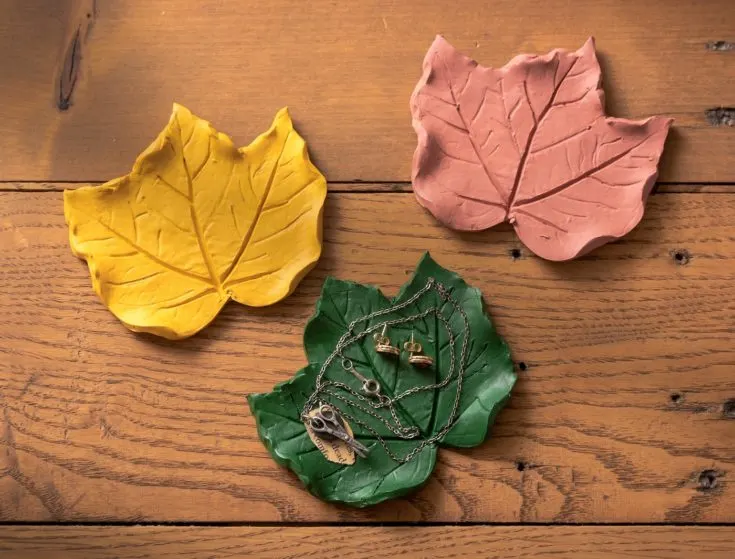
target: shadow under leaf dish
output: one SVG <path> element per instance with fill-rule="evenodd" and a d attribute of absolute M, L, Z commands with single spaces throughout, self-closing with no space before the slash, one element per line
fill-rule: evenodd
<path fill-rule="evenodd" d="M 278 112 L 270 129 L 244 148 L 237 149 L 230 139 L 181 105 L 175 105 L 171 119 L 155 141 L 138 157 L 131 173 L 100 186 L 64 191 L 64 209 L 73 253 L 87 261 L 94 289 L 111 312 L 130 329 L 174 339 L 189 337 L 209 324 L 229 299 L 255 307 L 273 304 L 288 296 L 320 257 L 322 241 L 322 209 L 326 194 L 326 180 L 309 159 L 304 140 L 295 131 L 286 108 Z"/>
<path fill-rule="evenodd" d="M 519 55 L 502 68 L 484 67 L 455 50 L 443 37 L 438 36 L 424 58 L 423 74 L 412 95 L 410 105 L 418 143 L 413 162 L 412 181 L 417 200 L 445 225 L 456 230 L 474 231 L 486 229 L 506 221 L 511 223 L 522 242 L 534 253 L 548 260 L 562 261 L 576 258 L 603 244 L 628 234 L 641 220 L 647 198 L 656 181 L 657 167 L 672 119 L 658 116 L 638 121 L 609 117 L 605 115 L 601 73 L 591 37 L 576 53 L 558 49 L 543 56 Z"/>
<path fill-rule="evenodd" d="M 420 261 L 413 276 L 394 299 L 388 299 L 375 287 L 330 278 L 326 279 L 315 313 L 305 328 L 304 344 L 309 364 L 288 381 L 276 386 L 272 392 L 247 397 L 261 438 L 276 461 L 292 469 L 310 491 L 321 499 L 362 507 L 407 494 L 425 483 L 435 467 L 438 446 L 473 447 L 483 443 L 495 418 L 508 399 L 516 378 L 508 347 L 498 334 L 484 311 L 481 292 L 465 283 L 458 275 L 439 266 L 427 253 Z M 321 403 L 332 407 L 349 422 L 354 437 L 369 453 L 346 464 L 328 460 L 306 428 L 305 419 Z M 388 426 L 395 424 L 387 406 L 379 406 L 380 399 L 370 399 L 360 392 L 361 381 L 344 369 L 346 359 L 365 377 L 378 381 L 385 401 L 413 391 L 394 404 L 395 418 L 417 435 L 409 438 L 396 436 Z M 420 340 L 433 365 L 419 368 L 409 362 L 412 352 L 393 357 L 377 352 L 373 332 L 382 333 L 389 323 L 388 335 L 399 348 L 411 340 Z M 341 343 L 347 344 L 337 358 L 330 362 Z M 413 392 L 417 387 L 431 390 Z"/>

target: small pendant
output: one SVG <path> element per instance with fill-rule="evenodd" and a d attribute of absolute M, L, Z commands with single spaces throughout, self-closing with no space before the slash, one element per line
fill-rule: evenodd
<path fill-rule="evenodd" d="M 354 449 L 346 442 L 335 437 L 321 436 L 312 428 L 309 421 L 305 421 L 304 424 L 311 440 L 329 462 L 345 465 L 353 465 L 356 460 L 356 455 Z M 341 424 L 344 430 L 350 437 L 355 436 L 348 422 L 338 414 L 337 419 Z M 319 415 L 319 407 L 315 407 L 306 416 L 313 419 Z"/>

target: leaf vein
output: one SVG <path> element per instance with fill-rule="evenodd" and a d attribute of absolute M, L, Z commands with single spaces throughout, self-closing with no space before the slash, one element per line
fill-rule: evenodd
<path fill-rule="evenodd" d="M 296 191 L 290 194 L 289 198 L 282 202 L 265 207 L 263 210 L 264 213 L 278 209 L 283 207 L 287 205 L 308 188 L 315 183 L 320 179 L 320 177 L 316 177 L 310 181 L 306 183 Z"/>
<path fill-rule="evenodd" d="M 505 205 L 497 202 L 486 200 L 474 197 L 465 195 L 460 193 L 456 193 L 456 196 L 461 199 L 489 206 L 497 207 L 505 210 Z"/>
<path fill-rule="evenodd" d="M 187 195 L 183 193 L 166 180 L 160 175 L 156 175 L 156 178 L 154 182 L 154 188 L 157 183 L 162 184 L 178 195 L 186 200 L 187 204 L 191 204 L 191 200 L 187 196 Z M 139 193 L 142 192 L 142 189 L 139 189 Z"/>
<path fill-rule="evenodd" d="M 181 269 L 162 260 L 131 240 L 127 237 L 119 232 L 113 229 L 98 218 L 94 216 L 87 215 L 87 217 L 97 222 L 104 228 L 134 249 L 137 253 L 142 254 L 162 267 L 179 274 L 205 283 L 209 285 L 213 285 L 210 279 L 198 275 Z M 125 253 L 124 256 L 131 256 L 132 254 Z"/>
<path fill-rule="evenodd" d="M 454 160 L 474 165 L 481 165 L 480 161 L 474 161 L 462 158 L 448 153 L 439 142 L 435 142 L 435 144 L 439 150 L 447 157 Z"/>
<path fill-rule="evenodd" d="M 515 204 L 516 207 L 523 206 L 534 203 L 554 195 L 567 189 L 568 188 L 589 177 L 600 182 L 604 182 L 592 175 L 606 168 L 615 163 L 646 142 L 650 138 L 646 137 L 640 142 L 618 154 L 608 159 L 604 162 L 572 179 L 539 195 L 521 201 Z M 617 185 L 620 186 L 631 186 L 640 182 L 639 180 L 631 183 Z"/>
<path fill-rule="evenodd" d="M 132 280 L 118 281 L 108 280 L 104 280 L 104 284 L 115 286 L 128 286 L 133 285 L 163 274 L 163 272 L 158 271 Z"/>
<path fill-rule="evenodd" d="M 586 126 L 582 129 L 571 134 L 565 137 L 535 149 L 530 152 L 532 154 L 536 154 L 557 146 L 589 131 L 591 126 L 603 116 L 599 116 L 591 125 Z"/>
<path fill-rule="evenodd" d="M 231 263 L 221 277 L 221 282 L 225 282 L 235 269 L 247 248 L 254 232 L 262 215 L 262 211 L 270 192 L 275 177 L 280 166 L 280 162 L 291 135 L 291 130 L 289 130 L 274 164 L 271 173 L 264 189 L 262 197 L 259 201 L 255 212 L 255 216 L 242 240 L 237 252 Z"/>
<path fill-rule="evenodd" d="M 185 155 L 182 143 L 182 149 L 180 155 L 188 186 L 188 196 L 190 203 L 190 216 L 201 255 L 209 273 L 212 285 L 214 285 L 217 290 L 221 291 L 221 285 L 219 279 L 216 275 L 213 261 L 210 254 L 208 253 L 194 203 L 194 198 L 193 179 Z M 209 159 L 209 155 L 211 152 L 211 135 L 209 138 L 209 145 L 207 157 L 205 161 Z M 179 122 L 179 130 L 181 130 L 181 126 Z M 178 114 L 176 117 L 178 123 Z M 179 139 L 182 139 L 180 135 Z"/>
<path fill-rule="evenodd" d="M 465 134 L 469 133 L 467 129 L 459 126 L 451 122 L 443 117 L 436 114 L 427 110 L 423 110 L 424 115 L 433 117 L 438 120 L 451 127 Z"/>
<path fill-rule="evenodd" d="M 521 214 L 536 220 L 541 223 L 557 230 L 564 233 L 568 233 L 568 231 L 560 226 L 550 221 L 535 215 L 527 211 L 523 210 L 517 210 L 517 213 Z"/>
<path fill-rule="evenodd" d="M 522 176 L 525 169 L 526 163 L 535 135 L 541 124 L 541 123 L 548 113 L 566 77 L 580 59 L 576 58 L 556 85 L 546 105 L 536 120 L 530 132 L 519 163 L 514 182 L 508 201 L 508 209 L 513 208 Z M 554 55 L 557 61 L 557 65 L 556 74 L 560 65 L 558 55 Z"/>
<path fill-rule="evenodd" d="M 232 280 L 228 280 L 225 285 L 228 287 L 255 280 L 276 273 L 280 269 L 276 268 L 274 269 L 265 271 L 257 273 L 255 273 L 245 277 Z M 252 260 L 257 260 L 256 258 Z"/>
<path fill-rule="evenodd" d="M 252 241 L 252 246 L 262 243 L 288 231 L 292 227 L 304 216 L 311 212 L 312 208 L 313 207 L 309 206 L 301 212 L 284 226 L 276 231 L 267 235 L 267 236 Z"/>
<path fill-rule="evenodd" d="M 478 148 L 474 141 L 472 134 L 468 125 L 463 116 L 452 87 L 452 84 L 449 78 L 450 74 L 446 60 L 442 57 L 440 57 L 443 64 L 444 64 L 447 74 L 447 83 L 454 102 L 457 107 L 457 113 L 461 120 L 463 125 L 467 130 L 469 140 L 472 147 L 479 162 L 488 178 L 489 182 L 493 185 L 501 199 L 504 199 L 502 191 L 487 168 Z"/>
<path fill-rule="evenodd" d="M 173 308 L 177 308 L 195 301 L 202 298 L 206 296 L 217 292 L 217 290 L 213 288 L 210 288 L 195 294 L 183 300 L 174 302 L 168 305 L 161 305 L 157 303 L 159 309 L 167 310 Z"/>

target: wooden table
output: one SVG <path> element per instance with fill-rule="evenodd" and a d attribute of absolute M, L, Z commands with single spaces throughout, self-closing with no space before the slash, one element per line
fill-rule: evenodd
<path fill-rule="evenodd" d="M 234 555 L 380 557 L 410 553 L 423 556 L 733 557 L 735 542 L 735 128 L 735 47 L 732 1 L 509 0 L 450 2 L 431 0 L 103 1 L 0 0 L 0 396 L 0 550 L 12 557 L 230 557 Z M 481 289 L 519 367 L 519 383 L 489 442 L 468 451 L 441 450 L 435 475 L 412 497 L 361 510 L 328 505 L 310 496 L 292 474 L 275 464 L 259 440 L 244 395 L 268 390 L 304 365 L 301 332 L 327 274 L 376 284 L 393 294 L 426 249 Z M 131 334 L 103 307 L 91 289 L 86 266 L 70 254 L 62 210 L 62 190 L 121 176 L 166 122 L 172 101 L 181 102 L 244 145 L 265 128 L 277 109 L 288 104 L 316 162 L 329 178 L 323 258 L 291 298 L 266 310 L 229 305 L 211 326 L 189 341 L 173 342 Z M 633 119 L 659 113 L 676 119 L 662 164 L 659 185 L 640 226 L 628 237 L 574 262 L 553 265 L 528 254 L 508 227 L 466 236 L 443 229 L 415 203 L 408 180 L 415 141 L 407 103 L 425 52 L 437 32 L 487 65 L 502 65 L 515 53 L 579 47 L 589 34 L 597 38 L 610 114 Z"/>

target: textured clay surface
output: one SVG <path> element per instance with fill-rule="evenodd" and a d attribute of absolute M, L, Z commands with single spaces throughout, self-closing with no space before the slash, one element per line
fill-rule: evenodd
<path fill-rule="evenodd" d="M 210 323 L 229 299 L 250 306 L 268 306 L 288 296 L 321 255 L 322 208 L 326 194 L 326 180 L 309 159 L 304 141 L 294 129 L 287 110 L 279 111 L 270 129 L 246 147 L 237 150 L 230 139 L 180 105 L 175 105 L 171 120 L 151 146 L 136 160 L 131 173 L 101 186 L 65 191 L 64 198 L 65 216 L 70 229 L 70 242 L 73 253 L 87 261 L 94 289 L 105 304 L 128 328 L 174 339 L 189 337 Z"/>
<path fill-rule="evenodd" d="M 516 379 L 509 348 L 496 331 L 484 308 L 481 291 L 467 284 L 458 274 L 439 266 L 427 253 L 420 261 L 412 278 L 392 300 L 375 287 L 329 277 L 325 282 L 313 316 L 307 324 L 304 335 L 304 345 L 309 364 L 289 380 L 275 386 L 272 392 L 249 395 L 248 400 L 261 439 L 275 460 L 293 471 L 311 492 L 323 500 L 364 507 L 407 494 L 425 483 L 436 466 L 438 446 L 468 448 L 483 444 L 497 416 L 508 400 Z M 321 395 L 345 417 L 352 417 L 351 426 L 357 439 L 369 448 L 369 454 L 350 465 L 328 461 L 316 446 L 301 419 L 301 413 L 315 387 L 319 371 L 352 321 L 408 300 L 421 291 L 430 277 L 443 284 L 461 306 L 464 317 L 435 292 L 426 293 L 406 308 L 390 313 L 390 318 L 405 318 L 432 308 L 443 307 L 442 316 L 450 323 L 458 353 L 464 341 L 469 341 L 456 417 L 451 421 L 460 377 L 449 368 L 453 358 L 449 333 L 434 315 L 392 326 L 391 333 L 395 340 L 406 341 L 414 331 L 429 343 L 426 350 L 434 359 L 435 367 L 420 370 L 403 360 L 386 359 L 375 351 L 372 336 L 366 336 L 344 349 L 344 356 L 353 360 L 363 374 L 381 383 L 383 395 L 395 397 L 414 388 L 433 384 L 455 375 L 447 385 L 413 393 L 397 402 L 395 410 L 404 426 L 418 428 L 420 436 L 411 440 L 397 437 L 387 427 L 392 415 L 384 408 L 366 414 L 366 404 L 335 385 Z M 325 372 L 325 381 L 345 383 L 355 389 L 360 386 L 349 374 L 332 364 Z M 421 446 L 450 424 L 451 428 L 438 440 Z M 396 461 L 386 450 L 403 459 L 419 448 L 416 455 L 404 462 Z M 359 320 L 355 327 L 356 334 L 368 326 Z"/>
<path fill-rule="evenodd" d="M 551 260 L 569 260 L 628 233 L 642 219 L 645 202 L 656 180 L 658 163 L 672 119 L 655 116 L 639 122 L 605 116 L 601 74 L 592 37 L 576 53 L 557 49 L 544 56 L 519 55 L 502 68 L 486 68 L 458 52 L 443 38 L 438 35 L 424 59 L 423 74 L 411 98 L 413 124 L 418 136 L 418 146 L 414 156 L 412 179 L 417 200 L 448 227 L 459 230 L 482 230 L 509 220 L 525 245 L 539 256 Z"/>

